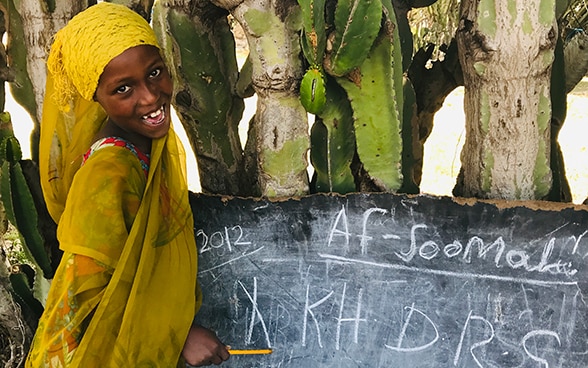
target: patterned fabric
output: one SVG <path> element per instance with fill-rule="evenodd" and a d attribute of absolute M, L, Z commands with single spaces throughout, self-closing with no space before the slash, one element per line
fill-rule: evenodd
<path fill-rule="evenodd" d="M 58 297 L 49 301 L 58 304 L 57 308 L 50 304 L 46 307 L 53 312 L 44 319 L 39 327 L 38 331 L 45 329 L 48 334 L 60 337 L 53 340 L 44 353 L 46 362 L 45 367 L 57 368 L 69 366 L 89 320 L 90 310 L 97 305 L 105 287 L 112 274 L 112 269 L 108 269 L 91 258 L 70 253 L 65 253 L 58 272 L 52 282 L 52 287 L 61 291 L 61 295 L 55 295 Z"/>
<path fill-rule="evenodd" d="M 118 137 L 107 137 L 99 140 L 93 144 L 88 152 L 83 156 L 82 165 L 86 162 L 87 159 L 97 150 L 101 148 L 110 146 L 123 147 L 127 149 L 133 153 L 140 161 L 142 167 L 146 177 L 147 177 L 149 169 L 149 164 L 150 160 L 149 155 L 144 153 L 137 149 L 135 145 L 128 141 L 122 138 Z"/>

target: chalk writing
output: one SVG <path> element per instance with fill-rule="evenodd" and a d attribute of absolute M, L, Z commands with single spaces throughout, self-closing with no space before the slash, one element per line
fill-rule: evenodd
<path fill-rule="evenodd" d="M 544 367 L 574 368 L 588 365 L 588 306 L 585 295 L 588 273 L 584 265 L 588 256 L 588 212 L 576 218 L 559 214 L 532 212 L 532 222 L 526 209 L 499 210 L 490 205 L 464 206 L 451 202 L 419 197 L 375 196 L 319 197 L 281 202 L 222 202 L 217 205 L 231 215 L 204 216 L 197 222 L 195 233 L 199 247 L 199 278 L 204 294 L 204 303 L 198 318 L 217 332 L 222 341 L 240 348 L 273 348 L 273 354 L 260 357 L 234 357 L 225 364 L 229 367 L 291 367 L 312 366 L 345 368 L 350 367 L 517 367 L 525 368 Z M 205 202 L 197 204 L 195 215 L 205 212 Z"/>
<path fill-rule="evenodd" d="M 200 254 L 204 253 L 226 246 L 229 252 L 233 251 L 233 246 L 237 246 L 237 247 L 251 244 L 251 242 L 245 241 L 243 239 L 243 230 L 241 226 L 237 225 L 230 227 L 224 227 L 224 231 L 214 231 L 211 235 L 207 235 L 202 229 L 196 230 L 196 236 L 199 243 L 200 250 Z"/>
<path fill-rule="evenodd" d="M 393 346 L 385 344 L 385 347 L 391 350 L 402 352 L 414 352 L 427 349 L 432 346 L 438 341 L 439 337 L 439 333 L 437 328 L 435 324 L 426 314 L 419 310 L 415 308 L 414 302 L 411 307 L 405 307 L 409 312 L 404 323 L 401 331 L 398 338 L 398 342 L 396 346 Z M 412 347 L 407 348 L 402 346 L 403 341 L 406 335 L 406 330 L 410 323 L 413 312 L 416 312 L 426 319 L 427 322 L 433 327 L 435 332 L 435 336 L 431 340 L 425 344 L 420 346 Z"/>
<path fill-rule="evenodd" d="M 453 239 L 446 242 L 441 246 L 435 241 L 426 239 L 420 244 L 417 238 L 420 230 L 429 229 L 428 225 L 423 223 L 413 224 L 410 230 L 410 242 L 407 247 L 402 244 L 402 238 L 395 234 L 384 233 L 381 239 L 398 241 L 385 244 L 391 247 L 398 258 L 406 263 L 410 263 L 417 256 L 425 260 L 430 261 L 442 256 L 449 259 L 456 258 L 461 255 L 462 262 L 471 263 L 474 255 L 481 260 L 485 260 L 493 254 L 493 262 L 497 268 L 505 266 L 515 269 L 521 269 L 532 272 L 555 274 L 562 274 L 566 276 L 573 276 L 577 271 L 572 262 L 559 259 L 551 260 L 555 246 L 556 238 L 551 236 L 544 245 L 541 256 L 537 263 L 533 264 L 532 256 L 528 251 L 520 249 L 508 249 L 508 245 L 501 236 L 488 242 L 476 235 L 469 237 L 464 248 L 460 239 Z M 338 237 L 344 237 L 345 250 L 350 245 L 350 241 L 354 236 L 350 229 L 345 206 L 336 215 L 328 237 L 328 247 L 334 247 Z M 366 255 L 368 251 L 368 243 L 375 240 L 374 236 L 370 235 L 368 220 L 373 214 L 385 215 L 390 212 L 381 208 L 370 208 L 363 213 L 361 233 L 355 235 L 361 240 L 358 245 L 362 255 Z M 578 247 L 578 243 L 587 232 L 583 232 L 578 238 L 569 254 L 574 255 Z"/>

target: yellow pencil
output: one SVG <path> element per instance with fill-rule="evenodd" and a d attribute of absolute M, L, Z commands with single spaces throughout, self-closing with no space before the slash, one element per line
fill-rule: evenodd
<path fill-rule="evenodd" d="M 271 354 L 273 350 L 271 349 L 228 349 L 228 350 L 231 355 L 245 355 L 264 354 Z"/>

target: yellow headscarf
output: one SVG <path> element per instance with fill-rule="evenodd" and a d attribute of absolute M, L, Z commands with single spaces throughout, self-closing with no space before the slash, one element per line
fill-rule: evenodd
<path fill-rule="evenodd" d="M 151 45 L 159 48 L 157 39 L 151 27 L 140 15 L 125 6 L 103 2 L 88 8 L 71 19 L 66 26 L 56 33 L 47 63 L 48 79 L 43 112 L 40 151 L 41 178 L 47 198 L 47 208 L 56 222 L 60 217 L 71 181 L 81 162 L 81 157 L 102 125 L 106 118 L 104 111 L 93 99 L 101 74 L 109 61 L 131 47 L 142 45 Z"/>
<path fill-rule="evenodd" d="M 104 193 L 97 188 L 96 178 L 108 177 L 117 166 L 103 165 L 105 158 L 136 164 L 133 157 L 125 158 L 126 150 L 103 149 L 96 152 L 95 156 L 102 155 L 103 160 L 90 158 L 79 173 L 83 154 L 88 150 L 107 117 L 101 106 L 92 99 L 101 74 L 108 62 L 129 48 L 141 45 L 158 46 L 154 33 L 145 20 L 125 6 L 102 2 L 75 16 L 57 35 L 48 60 L 48 74 L 41 129 L 40 154 L 40 171 L 43 190 L 49 212 L 58 224 L 58 238 L 65 253 L 88 257 L 113 270 L 101 292 L 78 309 L 87 314 L 76 316 L 67 327 L 51 325 L 51 316 L 64 307 L 60 303 L 61 295 L 71 295 L 103 283 L 104 276 L 97 275 L 73 291 L 63 281 L 66 267 L 63 261 L 58 270 L 48 297 L 46 310 L 40 322 L 26 367 L 44 367 L 48 347 L 59 346 L 63 334 L 60 329 L 82 329 L 84 336 L 70 359 L 72 366 L 95 367 L 167 366 L 177 361 L 194 315 L 200 303 L 200 294 L 196 283 L 197 265 L 192 213 L 189 205 L 184 150 L 171 127 L 167 136 L 153 141 L 147 180 L 136 176 L 122 182 L 132 188 L 146 188 L 136 196 L 140 199 L 130 231 L 122 230 L 124 244 L 119 244 L 121 237 L 108 229 L 124 227 L 119 218 L 104 216 L 96 221 L 97 205 L 103 196 L 109 204 L 123 196 L 115 190 Z M 90 197 L 92 205 L 85 205 L 90 187 L 102 197 Z"/>

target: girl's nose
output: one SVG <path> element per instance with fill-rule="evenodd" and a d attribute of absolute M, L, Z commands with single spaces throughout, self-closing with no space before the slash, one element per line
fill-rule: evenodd
<path fill-rule="evenodd" d="M 159 96 L 159 89 L 155 84 L 149 83 L 144 83 L 141 89 L 141 100 L 143 104 L 148 105 L 155 103 L 158 100 Z"/>

